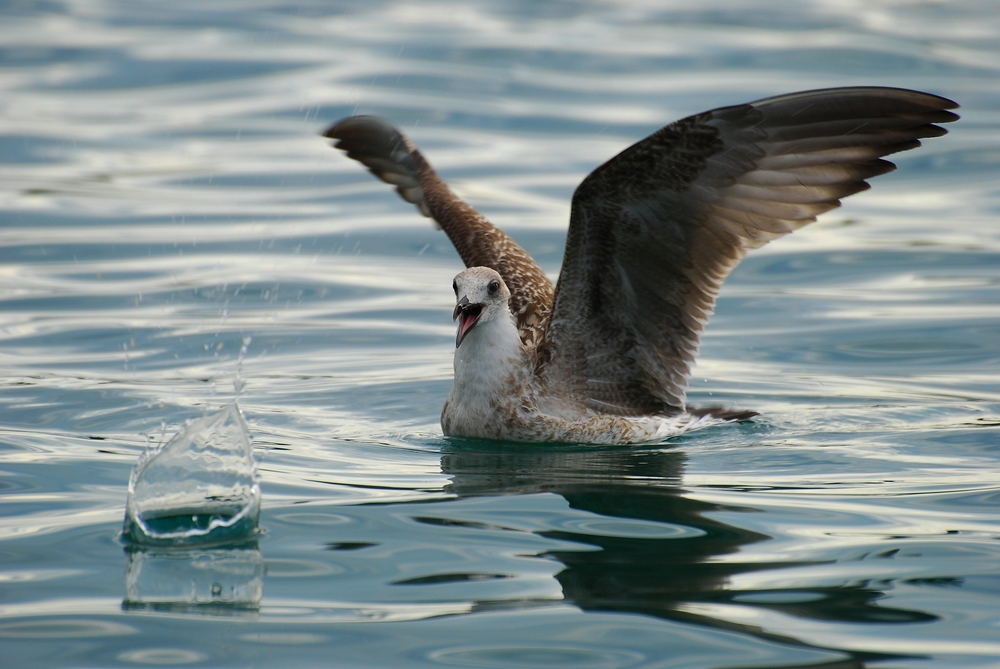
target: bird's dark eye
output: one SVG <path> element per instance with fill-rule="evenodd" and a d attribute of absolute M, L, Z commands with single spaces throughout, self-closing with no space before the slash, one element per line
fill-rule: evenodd
<path fill-rule="evenodd" d="M 453 289 L 457 296 L 458 291 L 457 284 L 457 282 L 456 281 L 453 281 Z"/>
<path fill-rule="evenodd" d="M 488 290 L 491 295 L 495 295 L 499 291 L 500 283 L 496 280 L 492 280 L 488 285 Z"/>

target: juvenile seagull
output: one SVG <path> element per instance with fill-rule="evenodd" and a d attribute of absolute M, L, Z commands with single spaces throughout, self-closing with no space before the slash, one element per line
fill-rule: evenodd
<path fill-rule="evenodd" d="M 445 230 L 468 268 L 455 278 L 457 332 L 453 386 L 440 418 L 445 435 L 511 440 L 621 444 L 656 440 L 710 423 L 748 418 L 756 413 L 686 407 L 685 394 L 700 335 L 712 311 L 721 284 L 748 251 L 816 220 L 817 215 L 840 205 L 840 199 L 869 187 L 865 180 L 896 168 L 881 157 L 920 146 L 920 139 L 946 134 L 937 124 L 957 120 L 952 100 L 911 90 L 873 87 L 853 87 L 799 92 L 705 112 L 670 124 L 615 156 L 589 174 L 575 191 L 562 269 L 556 289 L 534 261 L 517 243 L 450 191 L 411 141 L 385 120 L 367 116 L 345 118 L 324 132 L 351 158 L 359 161 Z"/>

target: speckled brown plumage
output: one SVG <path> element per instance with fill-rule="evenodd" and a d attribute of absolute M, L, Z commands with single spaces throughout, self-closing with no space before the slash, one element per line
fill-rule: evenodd
<path fill-rule="evenodd" d="M 415 146 L 396 129 L 382 119 L 361 116 L 347 118 L 329 128 L 324 135 L 337 140 L 335 146 L 347 152 L 348 156 L 363 163 L 380 179 L 397 186 L 397 192 L 435 222 L 449 237 L 467 267 L 486 266 L 498 272 L 512 291 L 510 306 L 517 322 L 521 338 L 526 345 L 534 347 L 543 336 L 554 294 L 552 283 L 529 255 L 507 235 L 453 193 L 440 178 Z"/>
<path fill-rule="evenodd" d="M 647 417 L 742 418 L 750 413 L 687 409 L 684 396 L 702 331 L 710 316 L 721 284 L 748 251 L 807 224 L 851 194 L 868 188 L 867 179 L 895 169 L 883 156 L 920 146 L 920 139 L 946 134 L 938 124 L 956 120 L 954 102 L 934 95 L 899 89 L 865 87 L 806 91 L 701 113 L 664 127 L 594 170 L 575 191 L 563 265 L 556 289 L 522 248 L 449 190 L 412 143 L 384 120 L 352 116 L 326 131 L 350 157 L 360 161 L 443 228 L 468 267 L 490 267 L 500 274 L 510 291 L 509 305 L 525 350 L 525 378 L 509 391 L 524 397 L 507 405 L 506 432 L 493 426 L 479 436 L 525 437 L 520 431 L 533 414 L 516 409 L 523 398 L 549 398 L 559 406 L 560 418 L 538 414 L 550 421 L 538 433 L 591 441 L 593 429 L 620 430 L 614 441 L 631 440 L 626 434 Z M 624 417 L 621 429 L 605 423 Z"/>

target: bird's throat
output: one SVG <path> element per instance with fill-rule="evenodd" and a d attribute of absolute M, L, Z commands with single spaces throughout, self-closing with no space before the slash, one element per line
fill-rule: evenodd
<path fill-rule="evenodd" d="M 456 340 L 456 348 L 462 344 L 462 342 L 478 321 L 483 311 L 483 305 L 479 304 L 474 304 L 466 307 L 458 312 L 459 325 Z"/>

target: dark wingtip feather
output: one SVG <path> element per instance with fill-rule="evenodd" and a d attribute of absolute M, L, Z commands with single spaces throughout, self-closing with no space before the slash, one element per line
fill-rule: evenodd
<path fill-rule="evenodd" d="M 948 133 L 947 129 L 935 124 L 929 124 L 920 128 L 917 135 L 922 138 L 930 138 L 943 136 Z"/>
<path fill-rule="evenodd" d="M 960 105 L 956 102 L 948 98 L 927 93 L 922 93 L 924 95 L 935 98 L 939 101 L 939 107 L 944 110 L 949 109 L 955 109 L 960 108 Z M 956 120 L 960 117 L 956 114 L 952 114 L 953 118 L 950 120 Z M 949 121 L 940 121 L 943 122 L 951 122 Z"/>
<path fill-rule="evenodd" d="M 959 120 L 961 117 L 957 114 L 950 111 L 942 110 L 930 111 L 924 112 L 919 115 L 920 120 L 929 123 L 950 123 Z"/>
<path fill-rule="evenodd" d="M 341 139 L 345 128 L 349 128 L 356 123 L 356 119 L 365 117 L 347 117 L 331 125 L 322 132 L 321 136 L 332 139 Z"/>
<path fill-rule="evenodd" d="M 369 134 L 378 129 L 391 132 L 396 131 L 393 126 L 379 117 L 363 115 L 358 115 L 344 118 L 328 127 L 321 135 L 331 139 L 347 139 L 359 133 Z"/>
<path fill-rule="evenodd" d="M 890 161 L 881 159 L 877 159 L 866 163 L 860 163 L 857 167 L 859 174 L 863 174 L 862 179 L 868 179 L 895 171 L 897 168 L 896 164 Z"/>
<path fill-rule="evenodd" d="M 371 116 L 352 116 L 339 121 L 323 131 L 322 136 L 336 140 L 335 147 L 350 153 L 375 155 L 389 158 L 401 147 L 407 148 L 405 138 L 399 130 L 382 118 Z"/>
<path fill-rule="evenodd" d="M 909 141 L 900 142 L 884 148 L 880 153 L 883 156 L 914 149 L 923 145 L 919 139 L 913 139 Z"/>
<path fill-rule="evenodd" d="M 326 129 L 321 135 L 334 140 L 334 147 L 345 152 L 348 157 L 366 166 L 377 178 L 396 187 L 397 193 L 406 201 L 417 206 L 423 215 L 430 216 L 423 194 L 420 170 L 420 164 L 423 159 L 415 148 L 400 131 L 389 122 L 374 116 L 353 116 L 341 120 Z"/>
<path fill-rule="evenodd" d="M 886 87 L 849 87 L 804 91 L 767 98 L 749 104 L 765 112 L 772 121 L 781 124 L 802 124 L 836 118 L 904 117 L 925 119 L 930 122 L 945 123 L 957 120 L 958 116 L 944 110 L 959 108 L 958 104 L 951 100 L 937 95 L 911 90 Z"/>
<path fill-rule="evenodd" d="M 686 407 L 687 413 L 697 417 L 710 417 L 727 421 L 747 421 L 760 414 L 759 412 L 748 410 L 736 410 L 718 406 L 710 406 L 706 407 Z"/>

